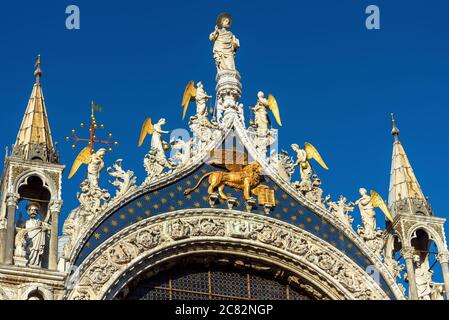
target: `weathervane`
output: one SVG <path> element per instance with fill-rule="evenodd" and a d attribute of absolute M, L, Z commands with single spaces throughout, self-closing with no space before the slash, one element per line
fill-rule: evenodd
<path fill-rule="evenodd" d="M 112 152 L 113 150 L 111 146 L 114 145 L 118 145 L 118 141 L 112 141 L 112 133 L 108 133 L 108 138 L 104 140 L 98 139 L 96 133 L 97 129 L 103 129 L 106 127 L 102 124 L 98 125 L 95 116 L 95 112 L 101 112 L 102 108 L 94 103 L 92 99 L 91 108 L 91 115 L 90 119 L 91 123 L 89 126 L 89 138 L 82 138 L 78 137 L 75 128 L 71 132 L 73 137 L 66 137 L 67 142 L 73 141 L 72 149 L 75 149 L 78 142 L 87 142 L 87 146 L 81 150 L 76 159 L 75 162 L 80 162 L 87 164 L 90 162 L 91 155 L 93 155 L 95 151 L 95 144 L 102 144 L 108 147 L 108 151 Z M 70 172 L 69 179 L 74 175 L 79 167 L 79 164 L 76 169 Z M 81 123 L 79 127 L 83 128 L 87 125 L 85 123 Z"/>

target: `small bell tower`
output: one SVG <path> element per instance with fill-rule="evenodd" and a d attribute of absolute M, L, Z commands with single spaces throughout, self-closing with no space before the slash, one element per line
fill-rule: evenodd
<path fill-rule="evenodd" d="M 394 259 L 395 252 L 404 258 L 409 288 L 409 298 L 413 300 L 426 300 L 433 299 L 437 290 L 444 291 L 447 299 L 449 292 L 449 273 L 448 262 L 449 256 L 444 229 L 445 218 L 434 217 L 429 201 L 425 196 L 415 175 L 402 144 L 399 139 L 399 131 L 392 113 L 392 134 L 394 138 L 388 204 L 389 209 L 393 217 L 393 221 L 388 227 L 387 239 L 385 247 L 385 259 Z M 444 279 L 444 284 L 433 283 L 431 267 L 429 262 L 430 254 L 435 254 L 440 264 Z M 429 252 L 433 241 L 439 252 Z"/>
<path fill-rule="evenodd" d="M 61 195 L 61 188 L 62 174 L 65 166 L 59 163 L 59 157 L 52 139 L 41 83 L 42 74 L 40 56 L 38 55 L 34 70 L 35 81 L 27 107 L 14 145 L 11 154 L 7 153 L 3 169 L 0 188 L 1 192 L 0 215 L 0 265 L 9 265 L 56 270 L 58 259 L 58 224 L 62 204 Z M 28 216 L 21 221 L 16 213 L 20 205 Z"/>

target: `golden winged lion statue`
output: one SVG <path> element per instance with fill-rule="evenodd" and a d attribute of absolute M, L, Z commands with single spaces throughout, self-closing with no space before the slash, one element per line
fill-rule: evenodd
<path fill-rule="evenodd" d="M 198 182 L 193 188 L 185 190 L 184 194 L 187 195 L 197 189 L 204 179 L 208 178 L 209 185 L 208 190 L 208 194 L 213 194 L 217 188 L 221 198 L 225 200 L 228 198 L 224 192 L 226 186 L 243 191 L 244 200 L 250 199 L 252 194 L 257 195 L 263 190 L 267 189 L 268 187 L 260 185 L 261 179 L 260 175 L 261 171 L 261 166 L 258 162 L 248 163 L 247 156 L 235 151 L 227 151 L 225 150 L 221 152 L 212 152 L 210 163 L 214 166 L 224 168 L 229 171 L 215 171 L 207 173 L 200 178 Z M 228 159 L 234 159 L 231 161 Z"/>

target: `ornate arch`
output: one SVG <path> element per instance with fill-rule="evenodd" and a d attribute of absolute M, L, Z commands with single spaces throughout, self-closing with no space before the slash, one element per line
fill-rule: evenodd
<path fill-rule="evenodd" d="M 344 254 L 326 242 L 307 232 L 289 224 L 267 217 L 228 210 L 185 210 L 174 213 L 160 215 L 132 225 L 110 238 L 95 250 L 83 261 L 77 273 L 76 286 L 68 291 L 65 298 L 70 299 L 105 299 L 125 285 L 133 278 L 129 276 L 132 269 L 141 272 L 181 254 L 189 254 L 213 252 L 231 253 L 273 263 L 314 284 L 335 299 L 388 299 L 388 296 L 367 272 Z"/>
<path fill-rule="evenodd" d="M 23 300 L 27 300 L 31 294 L 36 292 L 37 293 L 45 300 L 53 300 L 54 296 L 52 291 L 49 288 L 38 283 L 34 283 L 30 284 L 27 284 L 19 288 L 20 295 L 20 299 Z"/>
<path fill-rule="evenodd" d="M 429 236 L 429 240 L 430 240 L 434 241 L 438 249 L 438 251 L 442 252 L 446 250 L 446 246 L 444 241 L 441 237 L 441 236 L 435 229 L 430 226 L 426 224 L 424 224 L 418 223 L 408 230 L 407 237 L 407 242 L 406 242 L 410 247 L 411 245 L 412 237 L 415 232 L 419 230 L 423 230 Z"/>
<path fill-rule="evenodd" d="M 35 176 L 41 179 L 43 183 L 43 187 L 47 188 L 50 193 L 51 196 L 51 200 L 58 199 L 59 195 L 58 193 L 58 189 L 53 180 L 46 174 L 42 172 L 34 170 L 28 170 L 15 177 L 13 182 L 14 190 L 15 193 L 18 193 L 19 188 L 22 186 L 25 181 L 31 177 Z"/>

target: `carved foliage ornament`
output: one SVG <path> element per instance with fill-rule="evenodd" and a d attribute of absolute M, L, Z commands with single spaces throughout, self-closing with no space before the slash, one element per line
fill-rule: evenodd
<path fill-rule="evenodd" d="M 209 217 L 202 218 L 179 218 L 140 229 L 125 237 L 115 236 L 121 240 L 102 252 L 82 274 L 78 287 L 70 294 L 70 298 L 79 297 L 86 297 L 79 292 L 90 288 L 95 296 L 90 297 L 94 299 L 101 298 L 117 275 L 131 266 L 132 262 L 147 255 L 150 251 L 182 239 L 199 237 L 234 238 L 251 240 L 252 245 L 258 242 L 264 245 L 270 245 L 294 254 L 300 260 L 328 275 L 329 279 L 334 279 L 357 299 L 377 299 L 384 298 L 384 294 L 367 280 L 369 276 L 351 266 L 350 262 L 346 261 L 336 253 L 330 251 L 306 236 L 295 233 L 288 229 L 266 223 L 236 219 Z"/>

